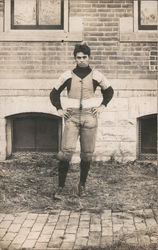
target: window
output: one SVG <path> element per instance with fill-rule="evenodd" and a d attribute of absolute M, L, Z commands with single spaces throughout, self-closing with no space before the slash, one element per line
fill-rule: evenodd
<path fill-rule="evenodd" d="M 7 119 L 7 147 L 8 155 L 9 155 L 13 152 L 24 151 L 22 152 L 28 151 L 55 152 L 59 151 L 60 145 L 62 128 L 61 119 L 58 117 L 54 115 L 45 114 L 41 113 L 20 113 L 22 114 L 18 114 L 8 117 Z M 9 146 L 8 144 L 10 144 L 10 149 L 9 151 Z"/>
<path fill-rule="evenodd" d="M 139 41 L 146 42 L 157 42 L 157 27 L 158 17 L 157 13 L 158 7 L 158 1 L 156 0 L 134 0 L 133 3 L 133 9 L 134 15 L 130 17 L 124 17 L 120 18 L 120 41 L 133 42 Z"/>
<path fill-rule="evenodd" d="M 11 29 L 63 29 L 64 13 L 64 1 L 62 0 L 11 0 Z"/>
<path fill-rule="evenodd" d="M 141 30 L 156 30 L 157 28 L 157 20 L 158 22 L 157 13 L 157 1 L 155 0 L 139 0 L 138 3 L 138 29 Z"/>
<path fill-rule="evenodd" d="M 70 16 L 69 5 L 69 0 L 5 0 L 4 9 L 3 7 L 4 13 L 0 18 L 0 41 L 63 41 L 82 41 L 83 23 L 83 18 L 80 16 Z"/>
<path fill-rule="evenodd" d="M 139 157 L 146 158 L 156 155 L 157 155 L 157 115 L 155 114 L 151 115 L 149 115 L 141 117 L 138 119 L 139 129 Z"/>

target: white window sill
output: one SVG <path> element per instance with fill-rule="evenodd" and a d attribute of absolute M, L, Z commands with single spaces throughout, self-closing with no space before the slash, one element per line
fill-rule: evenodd
<path fill-rule="evenodd" d="M 144 32 L 139 32 L 139 31 L 137 32 L 121 33 L 120 34 L 120 41 L 123 42 L 157 42 L 158 40 L 158 35 L 157 31 L 148 32 L 142 31 Z"/>
<path fill-rule="evenodd" d="M 4 32 L 0 32 L 0 41 L 82 41 L 82 32 L 70 32 L 58 31 L 34 30 L 24 30 L 26 31 L 20 30 L 10 30 L 12 31 Z"/>

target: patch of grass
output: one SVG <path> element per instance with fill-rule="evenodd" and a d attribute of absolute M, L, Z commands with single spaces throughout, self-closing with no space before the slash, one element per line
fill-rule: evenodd
<path fill-rule="evenodd" d="M 8 204 L 12 205 L 11 212 L 22 210 L 43 211 L 43 203 L 49 210 L 58 209 L 64 209 L 88 211 L 95 213 L 102 213 L 103 210 L 110 209 L 114 212 L 125 211 L 132 211 L 149 208 L 151 209 L 158 206 L 158 182 L 154 175 L 155 171 L 155 165 L 144 164 L 137 162 L 119 163 L 114 161 L 104 162 L 92 162 L 86 184 L 87 196 L 80 199 L 77 194 L 77 188 L 80 177 L 80 168 L 78 163 L 74 164 L 72 162 L 67 178 L 65 188 L 65 193 L 63 202 L 60 202 L 53 199 L 53 194 L 58 184 L 58 162 L 54 155 L 50 153 L 39 153 L 15 153 L 11 159 L 0 164 L 0 176 L 1 180 L 0 185 L 0 211 L 10 212 L 10 207 Z M 132 214 L 143 219 L 149 218 L 150 214 L 146 215 L 142 214 Z M 148 174 L 152 171 L 152 175 Z"/>

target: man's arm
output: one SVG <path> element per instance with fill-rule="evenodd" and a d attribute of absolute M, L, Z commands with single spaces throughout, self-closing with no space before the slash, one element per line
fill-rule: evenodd
<path fill-rule="evenodd" d="M 103 96 L 103 100 L 100 106 L 96 108 L 94 108 L 93 107 L 92 112 L 94 115 L 102 113 L 107 105 L 109 103 L 113 96 L 114 92 L 113 88 L 111 86 L 106 89 L 101 89 L 101 91 Z"/>
<path fill-rule="evenodd" d="M 95 82 L 96 88 L 98 85 L 101 89 L 101 92 L 103 97 L 103 101 L 102 101 L 101 105 L 107 106 L 108 102 L 109 103 L 113 96 L 114 92 L 113 88 L 110 86 L 109 82 L 105 76 L 100 72 L 98 70 L 94 70 L 93 74 L 93 78 Z"/>
<path fill-rule="evenodd" d="M 69 84 L 70 86 L 71 78 L 71 71 L 67 71 L 65 72 L 61 75 L 57 81 L 55 86 L 50 93 L 50 98 L 52 105 L 56 107 L 57 110 L 61 110 L 62 108 L 60 96 L 62 91 L 66 88 L 64 87 L 68 87 Z"/>
<path fill-rule="evenodd" d="M 58 112 L 59 116 L 67 118 L 69 118 L 70 114 L 67 110 L 63 110 L 62 107 L 60 97 L 60 95 L 62 91 L 66 86 L 67 88 L 70 83 L 70 80 L 67 80 L 62 86 L 62 87 L 57 90 L 54 87 L 50 94 L 50 98 L 51 102 L 53 105 L 54 106 L 55 106 Z"/>
<path fill-rule="evenodd" d="M 101 104 L 102 105 L 107 106 L 108 102 L 109 103 L 113 96 L 114 92 L 113 88 L 111 86 L 106 89 L 101 89 L 101 92 L 103 96 L 103 100 Z"/>
<path fill-rule="evenodd" d="M 94 70 L 93 73 L 93 79 L 94 83 L 93 88 L 94 86 L 94 92 L 98 85 L 101 89 L 101 91 L 103 98 L 101 105 L 98 107 L 93 109 L 93 114 L 95 115 L 96 113 L 100 114 L 99 113 L 103 112 L 103 111 L 112 98 L 114 93 L 114 91 L 112 87 L 110 85 L 108 81 L 104 75 L 100 72 L 96 70 Z"/>
<path fill-rule="evenodd" d="M 56 107 L 57 110 L 62 109 L 60 97 L 61 91 L 57 90 L 56 90 L 54 87 L 50 93 L 50 98 L 52 105 Z"/>

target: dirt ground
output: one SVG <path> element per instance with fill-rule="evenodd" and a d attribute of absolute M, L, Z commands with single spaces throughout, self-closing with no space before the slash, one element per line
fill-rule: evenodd
<path fill-rule="evenodd" d="M 125 244 L 120 243 L 116 244 L 102 248 L 96 248 L 90 247 L 88 248 L 86 247 L 81 250 L 157 250 L 158 248 L 157 249 L 155 245 L 153 246 L 145 246 L 147 247 L 139 246 L 134 246 L 130 245 L 132 246 Z"/>
<path fill-rule="evenodd" d="M 114 162 L 94 162 L 91 167 L 87 182 L 87 197 L 83 198 L 79 198 L 77 195 L 77 187 L 80 173 L 79 164 L 72 164 L 67 177 L 65 191 L 65 198 L 61 201 L 55 200 L 53 195 L 57 185 L 58 175 L 57 159 L 56 161 L 54 154 L 38 153 L 15 153 L 11 159 L 0 164 L 0 212 L 7 212 L 9 213 L 25 211 L 38 212 L 52 212 L 57 209 L 69 209 L 77 211 L 86 210 L 98 213 L 105 209 L 110 209 L 120 211 L 132 210 L 146 208 L 153 208 L 158 206 L 158 184 L 157 165 L 152 163 L 142 162 L 129 162 L 125 164 Z"/>

